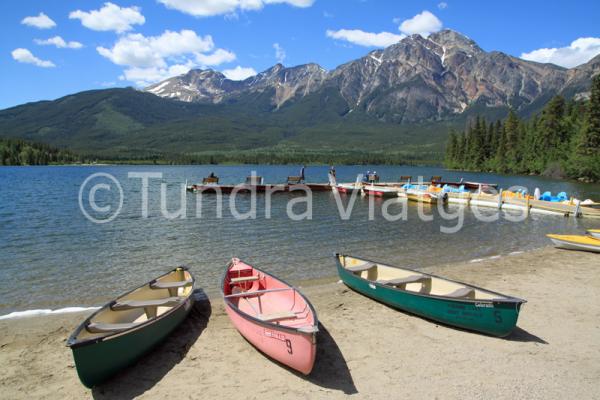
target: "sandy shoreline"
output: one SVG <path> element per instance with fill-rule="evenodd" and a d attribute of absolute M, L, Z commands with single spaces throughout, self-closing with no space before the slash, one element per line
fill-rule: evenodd
<path fill-rule="evenodd" d="M 4 320 L 0 321 L 0 388 L 3 398 L 79 399 L 84 398 L 241 398 L 341 398 L 351 394 L 356 398 L 394 398 L 407 395 L 413 398 L 595 398 L 600 390 L 600 255 L 546 249 L 479 262 L 430 267 L 427 271 L 527 299 L 520 316 L 517 330 L 508 339 L 500 339 L 450 328 L 394 310 L 360 295 L 331 279 L 325 279 L 302 288 L 315 307 L 322 325 L 318 345 L 318 356 L 314 371 L 308 378 L 300 376 L 264 357 L 241 337 L 230 323 L 219 298 L 199 302 L 189 317 L 167 341 L 135 365 L 100 387 L 90 391 L 79 383 L 69 349 L 65 345 L 66 338 L 86 314 L 80 313 Z"/>

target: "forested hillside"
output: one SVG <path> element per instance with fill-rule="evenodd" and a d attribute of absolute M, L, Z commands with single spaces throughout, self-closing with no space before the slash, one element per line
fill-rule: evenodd
<path fill-rule="evenodd" d="M 76 155 L 69 151 L 64 150 L 52 147 L 44 144 L 12 139 L 0 139 L 0 165 L 37 165 L 60 164 L 66 164 L 86 161 L 81 157 Z"/>
<path fill-rule="evenodd" d="M 446 151 L 446 168 L 524 174 L 539 174 L 568 177 L 588 181 L 600 181 L 600 75 L 596 75 L 592 83 L 590 100 L 578 101 L 574 100 L 566 101 L 562 96 L 554 96 L 539 114 L 527 120 L 521 119 L 511 110 L 506 119 L 488 123 L 485 118 L 477 116 L 463 133 L 452 131 L 449 136 Z"/>

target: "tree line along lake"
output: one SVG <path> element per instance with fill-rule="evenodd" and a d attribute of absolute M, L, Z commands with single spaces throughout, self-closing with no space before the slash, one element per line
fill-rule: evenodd
<path fill-rule="evenodd" d="M 339 251 L 417 268 L 454 262 L 500 257 L 549 245 L 545 233 L 580 233 L 589 228 L 600 228 L 600 221 L 544 215 L 532 215 L 520 222 L 513 222 L 502 215 L 494 222 L 481 222 L 472 210 L 464 208 L 464 226 L 455 234 L 441 232 L 441 226 L 454 226 L 457 222 L 444 220 L 436 207 L 425 208 L 425 214 L 434 216 L 432 222 L 419 219 L 417 205 L 408 204 L 406 220 L 388 221 L 381 215 L 381 200 L 375 201 L 374 218 L 369 218 L 369 199 L 358 196 L 355 200 L 350 219 L 341 218 L 333 192 L 315 192 L 312 196 L 312 219 L 290 220 L 286 212 L 289 200 L 301 194 L 279 193 L 271 197 L 271 216 L 265 216 L 265 195 L 257 194 L 257 218 L 238 220 L 230 213 L 228 195 L 222 198 L 222 218 L 217 217 L 217 196 L 204 194 L 198 214 L 197 194 L 185 193 L 187 218 L 167 219 L 161 211 L 161 183 L 166 185 L 167 209 L 172 212 L 180 207 L 182 184 L 199 182 L 213 171 L 224 185 L 240 183 L 254 170 L 267 183 L 284 183 L 287 176 L 299 174 L 300 166 L 245 165 L 238 166 L 101 166 L 1 167 L 0 175 L 0 316 L 16 311 L 96 306 L 176 265 L 186 264 L 209 295 L 218 293 L 219 278 L 227 261 L 232 257 L 241 258 L 293 283 L 336 275 L 332 254 Z M 337 168 L 338 182 L 354 182 L 358 173 L 375 170 L 384 182 L 397 181 L 401 175 L 423 176 L 425 180 L 436 174 L 448 181 L 464 180 L 495 183 L 504 188 L 517 185 L 554 193 L 564 191 L 577 198 L 600 200 L 600 184 L 588 184 L 529 176 L 514 176 L 442 170 L 438 167 L 371 166 L 341 166 Z M 87 177 L 98 172 L 113 175 L 122 186 L 124 202 L 121 212 L 110 223 L 93 224 L 80 212 L 79 188 Z M 161 179 L 150 179 L 148 190 L 148 214 L 145 218 L 141 213 L 142 181 L 128 176 L 130 172 L 162 174 Z M 327 166 L 306 167 L 306 182 L 327 182 Z M 239 194 L 235 200 L 239 212 L 248 210 L 251 196 Z M 404 205 L 399 202 L 388 207 L 389 214 L 398 214 Z M 104 190 L 102 194 L 109 203 L 117 192 Z M 297 204 L 294 209 L 299 215 L 306 204 Z M 448 211 L 455 213 L 459 206 L 447 205 Z M 342 204 L 347 207 L 349 199 L 344 197 Z M 481 212 L 499 213 L 494 209 Z"/>

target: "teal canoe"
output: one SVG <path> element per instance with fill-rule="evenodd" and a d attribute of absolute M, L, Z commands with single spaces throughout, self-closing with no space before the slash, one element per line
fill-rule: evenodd
<path fill-rule="evenodd" d="M 66 343 L 72 351 L 78 376 L 86 387 L 91 388 L 103 382 L 124 368 L 132 364 L 168 336 L 187 316 L 193 305 L 194 278 L 185 267 L 179 267 L 125 294 L 105 305 L 85 320 L 73 333 Z"/>
<path fill-rule="evenodd" d="M 448 325 L 500 337 L 508 336 L 515 328 L 521 307 L 525 300 L 505 295 L 470 285 L 414 270 L 396 267 L 361 258 L 340 254 L 335 254 L 338 273 L 342 281 L 350 288 L 371 298 L 398 309 Z"/>

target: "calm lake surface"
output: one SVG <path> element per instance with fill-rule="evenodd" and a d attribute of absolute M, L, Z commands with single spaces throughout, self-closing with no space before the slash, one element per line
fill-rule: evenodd
<path fill-rule="evenodd" d="M 100 305 L 127 289 L 145 282 L 172 267 L 182 264 L 189 266 L 201 287 L 211 294 L 218 293 L 220 276 L 230 257 L 239 257 L 291 282 L 336 275 L 332 254 L 336 251 L 346 252 L 405 266 L 417 267 L 506 255 L 549 245 L 545 233 L 582 233 L 587 228 L 600 228 L 600 221 L 541 215 L 534 215 L 520 222 L 510 222 L 503 211 L 496 222 L 480 222 L 469 208 L 464 209 L 464 226 L 458 233 L 448 234 L 440 231 L 440 226 L 453 227 L 458 220 L 443 220 L 436 207 L 425 208 L 425 214 L 433 216 L 433 221 L 420 221 L 415 203 L 407 206 L 407 221 L 388 221 L 382 217 L 381 200 L 374 202 L 374 219 L 369 220 L 369 199 L 357 197 L 349 220 L 341 219 L 333 192 L 312 193 L 312 220 L 293 221 L 287 218 L 286 209 L 289 199 L 301 199 L 302 194 L 274 193 L 270 218 L 265 217 L 265 196 L 257 195 L 257 219 L 235 220 L 229 208 L 229 196 L 223 196 L 223 218 L 217 218 L 217 197 L 205 194 L 197 216 L 197 194 L 185 193 L 187 218 L 167 219 L 161 212 L 161 184 L 166 185 L 167 210 L 174 213 L 181 205 L 181 185 L 187 181 L 198 182 L 212 171 L 221 178 L 221 183 L 240 183 L 253 169 L 269 183 L 284 182 L 288 175 L 299 175 L 299 166 L 245 166 L 130 166 L 0 167 L 0 315 L 22 310 Z M 600 185 L 582 184 L 531 177 L 468 173 L 432 168 L 397 166 L 345 166 L 337 168 L 338 181 L 355 181 L 357 173 L 376 170 L 384 181 L 397 181 L 400 175 L 424 176 L 441 175 L 446 180 L 471 180 L 497 183 L 504 188 L 517 185 L 556 192 L 563 191 L 582 199 L 589 198 L 600 200 Z M 81 212 L 78 199 L 80 186 L 87 177 L 98 172 L 111 174 L 121 183 L 124 198 L 122 210 L 113 221 L 102 224 L 91 223 Z M 162 179 L 151 179 L 148 188 L 148 217 L 144 218 L 141 211 L 142 180 L 127 177 L 130 172 L 162 173 Z M 97 206 L 118 205 L 118 191 L 99 189 L 96 194 Z M 308 182 L 326 182 L 328 167 L 307 167 L 306 173 Z M 239 194 L 235 199 L 239 212 L 248 211 L 252 196 Z M 404 205 L 399 201 L 388 208 L 389 214 L 398 214 Z M 303 201 L 292 208 L 298 214 L 307 208 Z M 444 211 L 459 212 L 459 206 L 449 205 Z M 480 213 L 491 215 L 499 211 L 482 209 Z M 349 200 L 344 197 L 342 203 L 345 207 Z"/>

